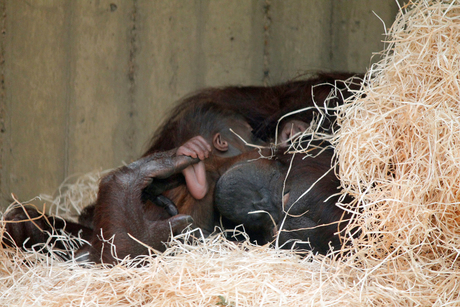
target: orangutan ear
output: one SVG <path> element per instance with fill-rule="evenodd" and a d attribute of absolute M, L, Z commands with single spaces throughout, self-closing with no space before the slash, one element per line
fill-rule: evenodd
<path fill-rule="evenodd" d="M 223 152 L 224 152 L 228 151 L 229 147 L 229 146 L 228 142 L 224 139 L 220 133 L 216 133 L 213 138 L 213 145 L 218 151 Z"/>

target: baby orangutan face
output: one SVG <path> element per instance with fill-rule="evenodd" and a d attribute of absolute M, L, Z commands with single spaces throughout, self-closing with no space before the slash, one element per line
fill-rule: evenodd
<path fill-rule="evenodd" d="M 247 145 L 261 145 L 264 143 L 252 133 L 252 127 L 245 121 L 241 119 L 227 119 L 227 126 L 213 135 L 212 140 L 213 146 L 216 150 L 215 154 L 222 157 L 232 157 L 254 149 L 254 148 Z"/>
<path fill-rule="evenodd" d="M 198 200 L 205 197 L 209 190 L 209 185 L 207 181 L 206 170 L 204 160 L 208 158 L 212 155 L 223 158 L 230 158 L 235 157 L 243 153 L 250 151 L 252 148 L 246 145 L 246 143 L 256 142 L 260 143 L 252 134 L 252 128 L 243 119 L 226 119 L 226 125 L 218 131 L 212 135 L 208 142 L 203 136 L 195 136 L 177 149 L 176 156 L 183 155 L 201 159 L 198 163 L 191 165 L 182 171 L 185 178 L 187 187 L 191 195 Z"/>

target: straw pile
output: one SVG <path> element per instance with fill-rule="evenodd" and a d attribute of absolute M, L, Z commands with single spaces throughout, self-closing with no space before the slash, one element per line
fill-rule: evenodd
<path fill-rule="evenodd" d="M 341 205 L 355 214 L 349 233 L 359 226 L 361 230 L 350 242 L 347 255 L 340 259 L 311 255 L 301 258 L 292 252 L 246 243 L 239 245 L 226 241 L 219 234 L 206 239 L 199 238 L 192 244 L 184 244 L 176 238 L 165 253 L 147 258 L 148 265 L 135 268 L 138 258 L 112 268 L 102 266 L 82 267 L 71 261 L 64 262 L 55 254 L 45 255 L 0 247 L 0 304 L 7 306 L 25 305 L 60 306 L 326 306 L 420 306 L 460 305 L 460 271 L 458 258 L 460 251 L 460 174 L 458 164 L 460 160 L 460 109 L 458 105 L 460 90 L 460 6 L 457 2 L 421 1 L 408 7 L 406 12 L 399 14 L 388 35 L 388 45 L 382 61 L 372 67 L 366 77 L 367 86 L 355 94 L 357 98 L 339 110 L 340 129 L 334 137 L 343 190 L 357 198 L 354 203 Z M 68 212 L 80 210 L 80 205 L 71 205 L 64 191 L 56 203 L 65 208 L 76 207 Z M 82 189 L 81 198 L 94 197 L 94 189 L 80 182 Z M 80 193 L 78 189 L 71 189 L 73 197 Z"/>
<path fill-rule="evenodd" d="M 356 95 L 360 98 L 342 108 L 340 115 L 341 130 L 336 137 L 336 151 L 340 168 L 340 179 L 345 190 L 356 198 L 355 221 L 350 227 L 359 226 L 362 231 L 359 237 L 352 241 L 353 256 L 348 260 L 362 266 L 362 270 L 374 276 L 381 276 L 378 286 L 407 297 L 407 303 L 427 305 L 444 302 L 458 302 L 460 276 L 458 259 L 460 250 L 460 24 L 460 3 L 456 1 L 421 1 L 405 14 L 398 16 L 390 31 L 388 46 L 383 60 L 369 71 L 365 80 L 369 84 Z M 387 296 L 382 302 L 392 303 Z"/>

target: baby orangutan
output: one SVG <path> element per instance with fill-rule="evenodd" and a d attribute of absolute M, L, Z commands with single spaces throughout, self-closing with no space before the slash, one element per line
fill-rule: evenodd
<path fill-rule="evenodd" d="M 219 215 L 214 208 L 214 189 L 216 181 L 229 167 L 239 161 L 256 158 L 260 155 L 248 147 L 236 136 L 231 132 L 230 128 L 246 139 L 251 138 L 251 128 L 238 116 L 221 116 L 217 113 L 213 116 L 216 126 L 202 136 L 195 136 L 186 142 L 176 150 L 151 154 L 116 170 L 102 179 L 93 215 L 93 231 L 90 241 L 91 245 L 81 249 L 78 254 L 90 261 L 114 263 L 128 255 L 132 257 L 148 254 L 148 246 L 160 251 L 166 249 L 164 244 L 173 235 L 180 233 L 190 224 L 201 229 L 206 234 L 211 233 L 219 222 Z"/>

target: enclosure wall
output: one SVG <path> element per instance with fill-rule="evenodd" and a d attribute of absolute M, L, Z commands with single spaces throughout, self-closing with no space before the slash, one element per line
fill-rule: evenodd
<path fill-rule="evenodd" d="M 1 197 L 0 207 L 6 208 L 13 192 L 23 202 L 41 193 L 52 193 L 64 179 L 71 175 L 98 169 L 112 168 L 139 157 L 154 129 L 160 125 L 165 114 L 176 100 L 190 92 L 207 86 L 276 84 L 313 70 L 337 70 L 363 72 L 370 66 L 372 54 L 383 49 L 384 25 L 390 26 L 399 9 L 395 0 L 205 0 L 199 1 L 167 0 L 96 0 L 92 1 L 56 0 L 31 1 L 19 0 L 0 0 L 1 19 L 0 58 L 1 87 L 0 91 Z"/>

